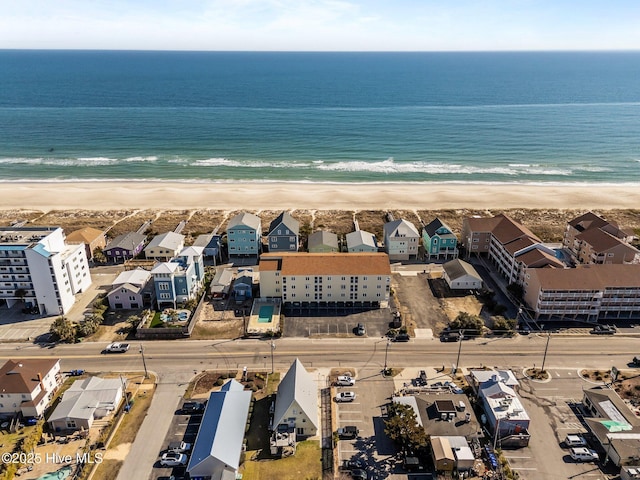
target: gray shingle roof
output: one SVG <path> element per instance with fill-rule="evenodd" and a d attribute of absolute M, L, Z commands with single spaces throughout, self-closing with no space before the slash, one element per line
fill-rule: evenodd
<path fill-rule="evenodd" d="M 284 416 L 291 405 L 296 402 L 315 427 L 319 429 L 318 410 L 318 397 L 316 384 L 312 375 L 308 373 L 300 361 L 296 358 L 278 387 L 273 421 L 274 427 L 282 422 Z"/>
<path fill-rule="evenodd" d="M 146 240 L 146 236 L 142 234 L 135 232 L 130 232 L 118 236 L 111 240 L 104 250 L 109 250 L 115 248 L 120 248 L 128 250 L 134 250 L 135 248 Z"/>

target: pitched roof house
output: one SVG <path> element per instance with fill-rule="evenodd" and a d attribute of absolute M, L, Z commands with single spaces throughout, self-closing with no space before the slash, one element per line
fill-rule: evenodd
<path fill-rule="evenodd" d="M 129 232 L 116 237 L 107 244 L 103 251 L 108 260 L 115 263 L 122 262 L 133 258 L 141 252 L 144 246 L 146 239 L 146 235 L 135 232 Z"/>
<path fill-rule="evenodd" d="M 318 412 L 318 388 L 312 375 L 308 373 L 300 361 L 296 358 L 278 386 L 273 421 L 274 428 L 281 424 L 286 424 L 291 428 L 295 428 L 297 436 L 312 436 L 316 434 L 320 426 Z"/>
<path fill-rule="evenodd" d="M 95 249 L 98 248 L 104 249 L 106 245 L 106 237 L 104 231 L 89 227 L 85 227 L 70 233 L 66 236 L 67 243 L 81 243 L 85 244 L 86 255 L 88 260 L 92 260 Z"/>
<path fill-rule="evenodd" d="M 80 380 L 76 380 L 63 395 L 61 400 L 47 421 L 54 431 L 89 429 L 95 420 L 102 418 L 117 410 L 123 399 L 124 380 L 120 378 L 108 379 L 97 377 L 90 377 Z"/>
<path fill-rule="evenodd" d="M 443 222 L 440 218 L 437 217 L 423 228 L 422 233 L 423 246 L 428 259 L 453 258 L 457 258 L 458 254 L 458 250 L 457 245 L 458 241 L 456 236 L 448 225 Z"/>
<path fill-rule="evenodd" d="M 213 480 L 232 480 L 236 478 L 236 474 L 239 467 L 245 430 L 252 393 L 244 389 L 243 385 L 231 378 L 218 392 L 211 392 L 198 432 L 187 467 L 187 471 L 191 478 L 201 477 Z"/>
<path fill-rule="evenodd" d="M 185 236 L 174 232 L 168 232 L 155 236 L 148 245 L 144 249 L 146 259 L 154 259 L 158 261 L 168 261 L 176 256 L 180 250 L 184 247 Z"/>
<path fill-rule="evenodd" d="M 357 230 L 346 235 L 347 248 L 349 253 L 366 252 L 377 252 L 378 250 L 376 239 L 373 234 L 362 230 Z"/>
<path fill-rule="evenodd" d="M 308 251 L 311 253 L 318 253 L 337 252 L 339 251 L 338 238 L 335 233 L 326 231 L 318 231 L 308 236 Z"/>
<path fill-rule="evenodd" d="M 246 212 L 235 215 L 229 222 L 227 228 L 228 251 L 230 256 L 257 256 L 261 251 L 261 241 L 262 229 L 260 217 Z"/>
<path fill-rule="evenodd" d="M 269 252 L 294 252 L 298 250 L 299 238 L 299 222 L 295 219 L 287 212 L 282 212 L 279 216 L 270 223 L 268 235 L 268 244 Z"/>
<path fill-rule="evenodd" d="M 112 285 L 112 288 L 107 295 L 110 307 L 115 310 L 120 309 L 137 309 L 150 307 L 155 299 L 155 291 L 150 272 L 141 268 L 129 270 L 120 273 Z"/>
<path fill-rule="evenodd" d="M 0 413 L 9 413 L 20 412 L 25 416 L 38 416 L 43 413 L 61 382 L 59 359 L 23 359 L 19 360 L 8 360 L 0 369 L 0 392 L 2 396 L 0 400 Z"/>
<path fill-rule="evenodd" d="M 455 259 L 443 264 L 443 278 L 452 290 L 456 290 L 460 289 L 465 290 L 476 290 L 482 288 L 483 282 L 481 277 L 472 265 L 460 259 Z"/>
<path fill-rule="evenodd" d="M 399 219 L 384 224 L 384 237 L 385 249 L 391 261 L 398 260 L 407 260 L 417 258 L 419 241 L 420 235 L 413 223 L 403 219 Z"/>

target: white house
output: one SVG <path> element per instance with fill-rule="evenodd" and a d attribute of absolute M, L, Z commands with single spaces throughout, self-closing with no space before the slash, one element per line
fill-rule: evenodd
<path fill-rule="evenodd" d="M 146 259 L 151 259 L 159 261 L 168 261 L 178 255 L 178 252 L 183 249 L 184 245 L 185 236 L 174 232 L 168 232 L 155 236 L 148 245 L 144 249 Z"/>
<path fill-rule="evenodd" d="M 443 264 L 443 278 L 447 283 L 450 289 L 455 290 L 476 290 L 481 289 L 483 284 L 482 279 L 473 266 L 463 260 L 455 259 Z"/>
<path fill-rule="evenodd" d="M 399 219 L 384 224 L 384 237 L 385 249 L 391 261 L 398 260 L 407 260 L 417 258 L 420 235 L 413 223 L 403 219 Z"/>
<path fill-rule="evenodd" d="M 80 380 L 76 380 L 63 395 L 61 400 L 49 418 L 48 423 L 54 431 L 89 429 L 92 425 L 95 419 L 100 419 L 116 411 L 123 399 L 124 390 L 126 383 L 122 378 L 108 379 L 97 377 L 90 377 Z"/>
<path fill-rule="evenodd" d="M 297 436 L 312 436 L 316 434 L 320 425 L 318 414 L 318 388 L 312 375 L 308 373 L 297 357 L 278 386 L 273 421 L 274 430 L 278 425 L 285 424 L 290 428 L 294 428 Z"/>
<path fill-rule="evenodd" d="M 0 369 L 0 413 L 9 413 L 20 412 L 26 417 L 38 416 L 43 413 L 61 382 L 60 367 L 59 359 L 24 359 L 20 360 L 8 360 Z"/>
<path fill-rule="evenodd" d="M 190 478 L 205 478 L 211 480 L 235 480 L 240 461 L 244 436 L 252 393 L 244 388 L 242 384 L 232 379 L 222 386 L 221 391 L 211 392 L 198 432 L 187 467 Z"/>
<path fill-rule="evenodd" d="M 9 307 L 23 301 L 26 306 L 37 306 L 41 315 L 56 315 L 68 313 L 75 302 L 75 295 L 84 291 L 91 286 L 91 278 L 84 244 L 67 244 L 62 228 L 52 227 L 1 227 L 0 232 L 0 298 L 5 299 Z"/>

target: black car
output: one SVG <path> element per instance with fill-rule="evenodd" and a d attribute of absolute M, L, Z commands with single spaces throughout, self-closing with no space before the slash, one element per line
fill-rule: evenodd
<path fill-rule="evenodd" d="M 355 426 L 346 426 L 344 427 L 338 428 L 337 432 L 340 439 L 356 439 L 359 434 L 359 429 Z"/>
<path fill-rule="evenodd" d="M 441 342 L 455 342 L 460 341 L 461 337 L 459 333 L 457 332 L 445 332 L 441 334 L 440 339 Z"/>
<path fill-rule="evenodd" d="M 357 459 L 353 459 L 349 460 L 344 460 L 341 465 L 341 469 L 344 470 L 350 470 L 359 469 L 363 470 L 365 468 L 365 464 L 364 461 Z"/>
<path fill-rule="evenodd" d="M 636 367 L 640 367 L 640 357 L 634 357 L 631 363 L 632 363 L 632 365 Z"/>
<path fill-rule="evenodd" d="M 616 333 L 616 329 L 614 325 L 601 325 L 599 324 L 594 327 L 590 332 L 592 334 L 608 335 L 612 335 Z"/>
<path fill-rule="evenodd" d="M 195 413 L 199 413 L 203 411 L 205 407 L 204 403 L 192 401 L 188 401 L 183 404 L 181 410 L 184 413 L 188 414 Z"/>
<path fill-rule="evenodd" d="M 394 342 L 408 342 L 410 341 L 410 337 L 408 333 L 398 333 L 393 339 Z"/>
<path fill-rule="evenodd" d="M 355 469 L 351 470 L 351 477 L 356 480 L 368 480 L 368 476 L 367 472 L 363 469 Z"/>

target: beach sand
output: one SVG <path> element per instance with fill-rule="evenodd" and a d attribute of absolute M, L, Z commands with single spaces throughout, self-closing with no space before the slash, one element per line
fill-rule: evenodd
<path fill-rule="evenodd" d="M 364 184 L 244 183 L 209 184 L 138 182 L 116 183 L 51 182 L 47 183 L 0 183 L 0 209 L 67 210 L 81 209 L 100 210 L 129 208 L 140 209 L 207 209 L 228 210 L 245 209 L 249 210 L 310 209 L 337 210 L 393 209 L 453 209 L 466 208 L 481 209 L 538 208 L 559 209 L 640 209 L 640 189 L 632 186 L 560 186 L 445 184 Z"/>

